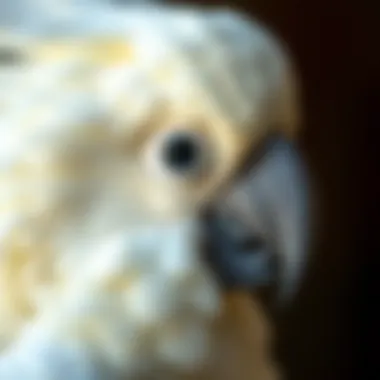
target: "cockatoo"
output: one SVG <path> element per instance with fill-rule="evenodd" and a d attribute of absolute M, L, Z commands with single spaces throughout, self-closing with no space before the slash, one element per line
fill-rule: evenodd
<path fill-rule="evenodd" d="M 105 6 L 74 5 L 59 13 L 60 3 L 36 15 L 37 22 L 3 28 L 0 44 L 0 263 L 0 380 L 132 380 L 136 379 L 271 380 L 279 377 L 272 354 L 266 314 L 251 292 L 259 286 L 276 280 L 280 303 L 290 299 L 296 291 L 304 268 L 308 230 L 308 194 L 305 168 L 291 141 L 297 132 L 300 113 L 295 76 L 286 49 L 263 25 L 233 10 L 218 8 L 209 9 L 163 5 Z"/>

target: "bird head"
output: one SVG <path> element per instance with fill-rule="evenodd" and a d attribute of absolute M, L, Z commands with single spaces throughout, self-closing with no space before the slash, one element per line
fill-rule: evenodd
<path fill-rule="evenodd" d="M 3 62 L 0 97 L 2 134 L 0 158 L 0 345 L 0 377 L 6 379 L 74 379 L 83 380 L 133 378 L 148 376 L 180 378 L 207 368 L 210 358 L 227 339 L 219 328 L 229 317 L 229 295 L 235 292 L 247 296 L 259 286 L 276 281 L 281 303 L 291 298 L 296 291 L 305 260 L 308 215 L 307 184 L 302 162 L 292 141 L 298 129 L 299 115 L 296 82 L 285 48 L 263 25 L 231 10 L 154 6 L 105 13 L 105 21 L 89 17 L 66 18 L 28 35 L 11 32 L 2 46 L 3 52 L 14 52 L 11 66 Z"/>

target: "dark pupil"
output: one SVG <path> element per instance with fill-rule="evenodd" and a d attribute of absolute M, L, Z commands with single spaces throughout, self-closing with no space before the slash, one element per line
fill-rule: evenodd
<path fill-rule="evenodd" d="M 172 169 L 179 171 L 187 170 L 192 168 L 196 162 L 198 154 L 198 148 L 196 142 L 189 136 L 175 136 L 168 141 L 164 154 L 166 164 Z"/>

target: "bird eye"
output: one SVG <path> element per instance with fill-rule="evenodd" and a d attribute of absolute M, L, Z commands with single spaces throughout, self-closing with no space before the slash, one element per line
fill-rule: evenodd
<path fill-rule="evenodd" d="M 177 174 L 184 174 L 196 169 L 201 165 L 202 147 L 198 137 L 189 133 L 177 132 L 169 135 L 164 143 L 163 147 L 162 156 L 163 162 L 168 169 Z"/>
<path fill-rule="evenodd" d="M 206 155 L 203 136 L 193 131 L 177 130 L 175 131 L 165 132 L 155 137 L 152 145 L 149 146 L 147 159 L 150 167 L 154 169 L 156 173 L 166 176 L 187 177 L 192 177 L 199 174 L 204 168 L 206 163 L 205 161 Z"/>

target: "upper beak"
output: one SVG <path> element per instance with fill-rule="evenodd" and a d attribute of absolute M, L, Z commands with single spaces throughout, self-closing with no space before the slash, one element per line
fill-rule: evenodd
<path fill-rule="evenodd" d="M 310 222 L 309 207 L 309 193 L 307 175 L 301 158 L 292 144 L 282 137 L 276 137 L 266 144 L 263 154 L 244 172 L 244 176 L 236 182 L 218 202 L 211 207 L 212 211 L 207 219 L 207 227 L 209 231 L 208 261 L 224 286 L 248 290 L 277 281 L 280 304 L 288 300 L 297 292 L 305 265 Z"/>

